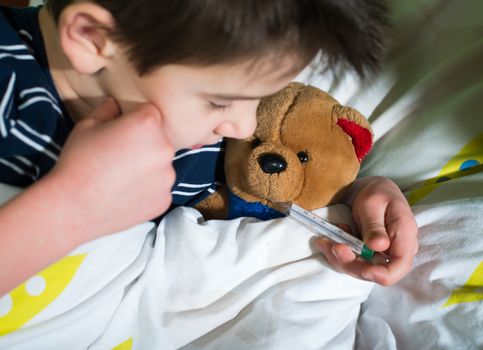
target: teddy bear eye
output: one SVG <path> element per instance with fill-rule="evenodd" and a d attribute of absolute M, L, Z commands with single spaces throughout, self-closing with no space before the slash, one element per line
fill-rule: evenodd
<path fill-rule="evenodd" d="M 252 148 L 255 148 L 261 144 L 261 140 L 257 138 L 255 138 L 252 142 Z"/>
<path fill-rule="evenodd" d="M 297 152 L 297 156 L 301 162 L 301 163 L 305 163 L 308 162 L 309 158 L 309 156 L 306 152 L 302 151 L 298 153 Z"/>

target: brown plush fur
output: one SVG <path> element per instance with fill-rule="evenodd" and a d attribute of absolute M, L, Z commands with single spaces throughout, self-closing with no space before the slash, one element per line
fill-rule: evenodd
<path fill-rule="evenodd" d="M 276 202 L 294 202 L 307 209 L 311 210 L 341 201 L 345 193 L 358 174 L 360 163 L 354 149 L 353 140 L 337 123 L 342 117 L 370 131 L 370 126 L 364 117 L 354 109 L 342 106 L 328 94 L 316 88 L 298 83 L 292 83 L 276 94 L 262 99 L 257 112 L 258 125 L 253 137 L 241 140 L 228 139 L 226 148 L 225 171 L 228 187 L 233 193 L 247 201 L 252 202 L 256 201 L 273 207 Z M 226 194 L 221 192 L 211 196 L 197 206 L 207 218 L 225 218 L 227 210 Z M 267 173 L 262 170 L 261 157 L 267 154 L 279 156 L 286 162 L 286 169 L 276 173 Z M 308 162 L 302 162 L 299 158 L 300 151 L 308 155 Z"/>

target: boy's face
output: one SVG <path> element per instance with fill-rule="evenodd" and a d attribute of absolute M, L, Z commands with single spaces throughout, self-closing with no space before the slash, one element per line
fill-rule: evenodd
<path fill-rule="evenodd" d="M 261 97 L 273 94 L 289 83 L 295 76 L 296 72 L 292 68 L 294 63 L 289 59 L 270 62 L 266 59 L 258 62 L 254 65 L 247 64 L 221 65 L 198 67 L 183 65 L 166 65 L 140 78 L 129 64 L 124 62 L 123 66 L 111 67 L 112 74 L 105 81 L 112 96 L 116 98 L 124 112 L 129 112 L 139 103 L 153 103 L 162 114 L 164 133 L 175 149 L 194 148 L 214 143 L 224 137 L 245 138 L 253 134 L 256 126 L 256 110 Z"/>
<path fill-rule="evenodd" d="M 268 53 L 256 60 L 248 59 L 240 63 L 223 64 L 207 66 L 166 65 L 140 77 L 128 57 L 124 46 L 111 40 L 105 29 L 114 27 L 112 15 L 105 9 L 91 2 L 77 1 L 62 10 L 57 27 L 46 11 L 41 13 L 41 25 L 45 38 L 58 37 L 60 47 L 55 46 L 55 40 L 46 40 L 50 62 L 57 62 L 57 66 L 61 67 L 56 75 L 65 100 L 83 97 L 77 106 L 73 104 L 72 111 L 78 110 L 78 118 L 82 118 L 89 109 L 94 107 L 98 98 L 108 95 L 114 97 L 120 105 L 122 111 L 126 113 L 134 109 L 141 103 L 151 103 L 157 107 L 163 117 L 163 129 L 167 138 L 175 149 L 194 147 L 214 143 L 223 137 L 246 138 L 254 132 L 256 125 L 256 111 L 260 98 L 275 93 L 289 83 L 296 75 L 295 55 L 280 55 Z"/>

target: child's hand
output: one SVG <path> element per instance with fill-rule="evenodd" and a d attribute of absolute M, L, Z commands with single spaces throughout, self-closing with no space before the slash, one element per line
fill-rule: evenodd
<path fill-rule="evenodd" d="M 168 142 L 163 132 L 162 117 L 157 109 L 150 105 L 143 105 L 134 111 L 122 116 L 116 101 L 109 99 L 97 108 L 89 117 L 78 122 L 66 143 L 56 166 L 48 176 L 55 177 L 71 197 L 70 205 L 77 215 L 66 215 L 72 219 L 79 218 L 78 222 L 74 223 L 81 242 L 101 235 L 115 232 L 153 218 L 164 212 L 171 203 L 171 188 L 175 179 L 175 174 L 172 164 L 174 149 Z"/>
<path fill-rule="evenodd" d="M 390 285 L 395 283 L 405 276 L 412 268 L 412 260 L 418 249 L 417 233 L 418 231 L 416 223 L 408 203 L 396 184 L 388 179 L 380 177 L 368 177 L 356 180 L 348 202 L 351 205 L 354 219 L 364 241 L 368 247 L 376 251 L 387 251 L 390 257 L 390 263 L 385 266 L 371 264 L 357 258 L 353 252 L 347 246 L 330 242 L 324 239 L 318 239 L 317 244 L 330 264 L 340 271 L 358 278 L 374 281 L 382 285 Z"/>
<path fill-rule="evenodd" d="M 167 209 L 171 201 L 171 189 L 175 176 L 172 162 L 174 151 L 163 134 L 162 117 L 154 106 L 146 105 L 140 106 L 136 111 L 121 115 L 116 102 L 112 98 L 96 109 L 90 116 L 77 124 L 68 139 L 56 165 L 51 172 L 5 204 L 0 207 L 0 296 L 12 289 L 31 276 L 60 258 L 77 246 L 95 238 L 122 230 L 155 217 Z"/>

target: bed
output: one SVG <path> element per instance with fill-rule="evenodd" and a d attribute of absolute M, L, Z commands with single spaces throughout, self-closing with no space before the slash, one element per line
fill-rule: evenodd
<path fill-rule="evenodd" d="M 312 245 L 312 234 L 286 218 L 266 221 L 244 218 L 227 221 L 205 221 L 194 208 L 179 208 L 167 215 L 158 227 L 146 223 L 81 246 L 10 293 L 0 299 L 0 349 L 314 349 L 483 349 L 483 155 L 483 40 L 482 3 L 475 0 L 463 3 L 448 1 L 392 1 L 395 22 L 390 53 L 381 75 L 363 87 L 350 75 L 335 79 L 313 77 L 310 67 L 298 77 L 299 81 L 313 84 L 333 94 L 341 103 L 355 107 L 369 118 L 375 133 L 375 147 L 361 168 L 361 175 L 383 175 L 395 180 L 407 196 L 418 223 L 420 249 L 411 272 L 395 286 L 383 287 L 334 272 Z M 350 213 L 343 205 L 316 210 L 318 214 L 335 221 L 350 220 Z M 1 184 L 0 197 L 3 202 L 20 190 Z"/>

